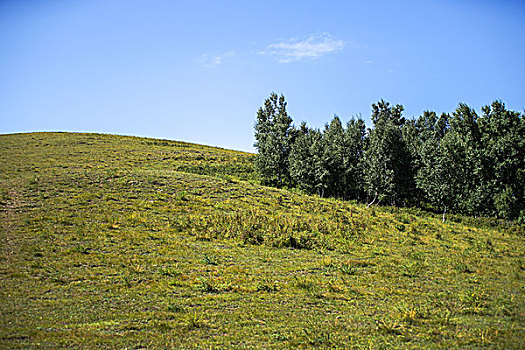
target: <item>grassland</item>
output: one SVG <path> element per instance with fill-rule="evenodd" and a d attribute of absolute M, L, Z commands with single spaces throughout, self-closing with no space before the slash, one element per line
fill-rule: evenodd
<path fill-rule="evenodd" d="M 33 133 L 0 136 L 0 348 L 177 348 L 181 349 L 236 348 L 338 348 L 345 349 L 525 348 L 525 235 L 522 228 L 506 224 L 489 225 L 479 220 L 457 217 L 444 224 L 430 213 L 385 207 L 368 208 L 358 204 L 259 186 L 254 175 L 251 154 L 171 141 L 95 134 Z"/>

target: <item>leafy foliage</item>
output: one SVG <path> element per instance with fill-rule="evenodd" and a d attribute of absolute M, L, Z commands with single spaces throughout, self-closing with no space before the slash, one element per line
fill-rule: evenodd
<path fill-rule="evenodd" d="M 377 104 L 372 105 L 373 110 L 372 119 L 374 123 L 374 129 L 371 130 L 368 142 L 368 146 L 364 156 L 365 169 L 365 187 L 367 192 L 372 198 L 376 199 L 380 202 L 384 200 L 390 204 L 401 204 L 409 198 L 412 186 L 413 176 L 411 166 L 411 155 L 403 137 L 401 128 L 405 124 L 405 120 L 402 116 L 403 107 L 400 105 L 390 106 L 388 102 L 382 100 Z"/>
<path fill-rule="evenodd" d="M 481 134 L 481 141 L 483 148 L 483 160 L 485 164 L 485 178 L 487 195 L 494 204 L 491 212 L 501 217 L 510 218 L 521 215 L 525 216 L 523 212 L 525 205 L 525 118 L 516 112 L 506 110 L 505 105 L 499 101 L 494 101 L 491 106 L 482 107 L 483 115 L 479 122 L 479 126 Z"/>
<path fill-rule="evenodd" d="M 284 97 L 272 94 L 258 114 L 256 126 L 256 135 L 258 150 L 257 165 L 262 183 L 279 186 L 292 185 L 310 194 L 400 206 L 418 206 L 442 211 L 444 221 L 447 211 L 476 216 L 493 216 L 525 222 L 525 119 L 522 113 L 507 110 L 502 102 L 498 101 L 482 108 L 483 113 L 481 117 L 468 105 L 461 103 L 451 115 L 444 113 L 439 116 L 433 111 L 426 111 L 416 119 L 406 120 L 402 114 L 404 108 L 401 104 L 393 106 L 383 100 L 372 105 L 373 128 L 366 130 L 363 119 L 352 119 L 345 128 L 339 117 L 335 116 L 321 131 L 310 129 L 304 122 L 298 130 L 291 126 L 292 120 L 286 115 Z"/>
<path fill-rule="evenodd" d="M 322 135 L 319 131 L 305 128 L 304 123 L 292 148 L 290 155 L 290 174 L 293 181 L 299 188 L 309 193 L 316 193 L 320 195 L 324 193 L 325 187 L 325 178 L 327 175 L 323 161 L 324 151 L 324 145 Z"/>
<path fill-rule="evenodd" d="M 279 96 L 273 92 L 268 99 L 264 102 L 264 107 L 259 108 L 255 128 L 255 146 L 258 151 L 255 161 L 256 167 L 264 183 L 280 187 L 290 183 L 289 164 L 289 156 L 294 139 L 294 132 L 291 124 L 292 120 L 288 115 L 286 109 L 286 103 L 283 95 Z"/>

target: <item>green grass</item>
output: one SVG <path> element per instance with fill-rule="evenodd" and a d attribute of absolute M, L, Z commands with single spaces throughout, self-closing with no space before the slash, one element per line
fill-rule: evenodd
<path fill-rule="evenodd" d="M 415 349 L 424 348 L 524 348 L 525 331 L 525 235 L 522 228 L 507 224 L 486 225 L 476 219 L 456 217 L 455 222 L 441 223 L 439 217 L 420 211 L 366 206 L 259 186 L 253 171 L 253 154 L 169 141 L 95 134 L 33 133 L 0 136 L 0 348 L 267 348 Z"/>

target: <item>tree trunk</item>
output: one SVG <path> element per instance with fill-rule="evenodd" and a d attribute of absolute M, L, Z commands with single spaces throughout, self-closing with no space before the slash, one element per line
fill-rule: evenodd
<path fill-rule="evenodd" d="M 376 201 L 377 197 L 377 192 L 376 192 L 374 197 L 372 201 L 367 205 L 367 208 L 371 206 Z"/>
<path fill-rule="evenodd" d="M 446 211 L 447 207 L 445 205 L 443 213 L 442 222 L 445 223 L 446 217 Z"/>

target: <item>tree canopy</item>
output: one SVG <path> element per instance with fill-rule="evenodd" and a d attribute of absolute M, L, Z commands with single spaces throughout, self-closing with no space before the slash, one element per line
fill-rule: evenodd
<path fill-rule="evenodd" d="M 443 221 L 447 211 L 474 215 L 495 216 L 507 219 L 518 219 L 525 223 L 525 114 L 507 110 L 503 101 L 496 101 L 482 108 L 482 114 L 478 115 L 474 109 L 461 102 L 452 114 L 427 111 L 417 118 L 407 119 L 403 116 L 404 106 L 381 100 L 372 105 L 371 119 L 374 125 L 367 129 L 362 118 L 353 118 L 345 125 L 337 115 L 322 130 L 310 128 L 304 121 L 298 129 L 292 124 L 293 120 L 287 113 L 285 98 L 272 93 L 258 111 L 255 126 L 256 167 L 263 184 L 281 187 L 296 187 L 311 194 L 400 206 L 412 205 L 429 207 L 443 212 Z"/>

